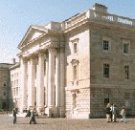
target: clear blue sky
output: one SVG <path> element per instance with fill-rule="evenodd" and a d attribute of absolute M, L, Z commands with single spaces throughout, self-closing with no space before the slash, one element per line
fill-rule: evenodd
<path fill-rule="evenodd" d="M 98 3 L 106 5 L 108 8 L 109 13 L 125 16 L 132 18 L 135 18 L 135 1 L 133 0 L 0 0 L 0 63 L 8 63 L 12 61 L 12 58 L 16 56 L 17 52 L 20 52 L 17 48 L 18 45 L 28 28 L 31 24 L 35 25 L 36 24 L 40 25 L 44 25 L 48 23 L 50 21 L 62 21 L 76 14 L 77 13 L 84 11 L 92 7 L 94 3 Z"/>

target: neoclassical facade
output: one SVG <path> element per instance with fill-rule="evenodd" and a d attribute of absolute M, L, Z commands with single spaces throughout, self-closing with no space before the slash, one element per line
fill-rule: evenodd
<path fill-rule="evenodd" d="M 65 70 L 64 68 L 65 64 L 64 59 L 64 45 L 63 47 L 64 41 L 63 34 L 60 30 L 59 32 L 60 24 L 58 23 L 52 23 L 54 24 L 53 26 L 51 22 L 48 26 L 52 26 L 57 30 L 51 30 L 44 27 L 36 26 L 31 26 L 28 30 L 23 39 L 19 45 L 19 50 L 20 48 L 21 52 L 19 55 L 20 59 L 21 79 L 22 103 L 21 110 L 25 109 L 29 107 L 36 107 L 38 112 L 43 111 L 41 110 L 45 108 L 45 112 L 50 116 L 64 116 L 65 111 L 65 107 L 64 86 L 64 74 Z"/>
<path fill-rule="evenodd" d="M 12 106 L 18 108 L 20 107 L 21 103 L 21 91 L 20 87 L 21 89 L 20 80 L 21 73 L 20 70 L 20 63 L 14 61 L 14 64 L 9 68 L 10 70 L 10 80 L 11 88 L 12 102 Z"/>
<path fill-rule="evenodd" d="M 101 117 L 105 116 L 104 108 L 108 102 L 116 104 L 119 108 L 124 105 L 128 108 L 128 113 L 131 115 L 135 115 L 135 68 L 134 69 L 135 61 L 135 36 L 134 38 L 135 30 L 135 21 L 129 18 L 108 13 L 107 7 L 100 4 L 95 4 L 92 8 L 84 12 L 78 14 L 62 22 L 51 22 L 44 26 L 33 25 L 29 27 L 18 47 L 21 51 L 18 55 L 20 59 L 20 69 L 21 75 L 20 79 L 21 87 L 20 89 L 21 93 L 21 98 L 20 110 L 22 111 L 31 107 L 35 107 L 39 113 L 44 110 L 49 117 L 62 117 L 66 116 L 68 118 L 83 118 L 87 119 L 93 117 Z"/>

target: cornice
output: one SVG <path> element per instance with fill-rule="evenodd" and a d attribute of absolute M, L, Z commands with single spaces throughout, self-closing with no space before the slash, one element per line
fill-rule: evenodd
<path fill-rule="evenodd" d="M 89 20 L 89 25 L 93 26 L 94 25 L 98 27 L 103 26 L 105 26 L 109 28 L 115 29 L 119 30 L 118 29 L 123 31 L 123 30 L 135 32 L 135 27 L 128 25 L 124 25 L 120 23 L 116 23 L 106 22 L 101 21 L 103 22 L 99 21 Z"/>
<path fill-rule="evenodd" d="M 87 19 L 84 20 L 79 22 L 70 27 L 69 27 L 63 31 L 65 32 L 63 33 L 67 33 L 82 26 L 88 24 L 89 20 Z"/>
<path fill-rule="evenodd" d="M 46 35 L 47 34 L 42 34 L 42 35 L 28 42 L 19 48 L 20 50 L 26 47 L 32 43 L 36 42 L 37 41 Z"/>

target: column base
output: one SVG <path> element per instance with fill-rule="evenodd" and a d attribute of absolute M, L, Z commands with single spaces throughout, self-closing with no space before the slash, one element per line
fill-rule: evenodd
<path fill-rule="evenodd" d="M 45 111 L 43 106 L 39 106 L 38 105 L 37 110 L 38 115 L 44 115 Z"/>
<path fill-rule="evenodd" d="M 50 107 L 52 108 L 46 108 L 45 110 L 45 114 L 49 117 L 51 118 L 56 117 L 60 117 L 59 108 L 55 107 Z"/>
<path fill-rule="evenodd" d="M 20 112 L 22 113 L 27 112 L 28 108 L 27 107 L 23 107 L 19 109 L 19 113 Z"/>
<path fill-rule="evenodd" d="M 59 109 L 59 113 L 60 117 L 63 117 L 64 119 L 65 115 L 65 108 L 64 107 L 60 107 Z"/>

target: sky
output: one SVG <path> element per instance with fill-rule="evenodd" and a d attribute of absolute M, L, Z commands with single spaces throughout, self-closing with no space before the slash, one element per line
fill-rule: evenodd
<path fill-rule="evenodd" d="M 95 3 L 99 3 L 104 5 L 108 7 L 108 11 L 109 13 L 118 15 L 128 17 L 135 19 L 135 0 L 0 0 L 0 63 L 12 63 L 12 58 L 17 58 L 16 56 L 19 51 L 17 47 L 27 30 L 30 25 L 45 25 L 51 21 L 55 21 L 59 22 L 63 21 L 80 12 L 86 11 L 87 10 L 92 7 Z"/>

